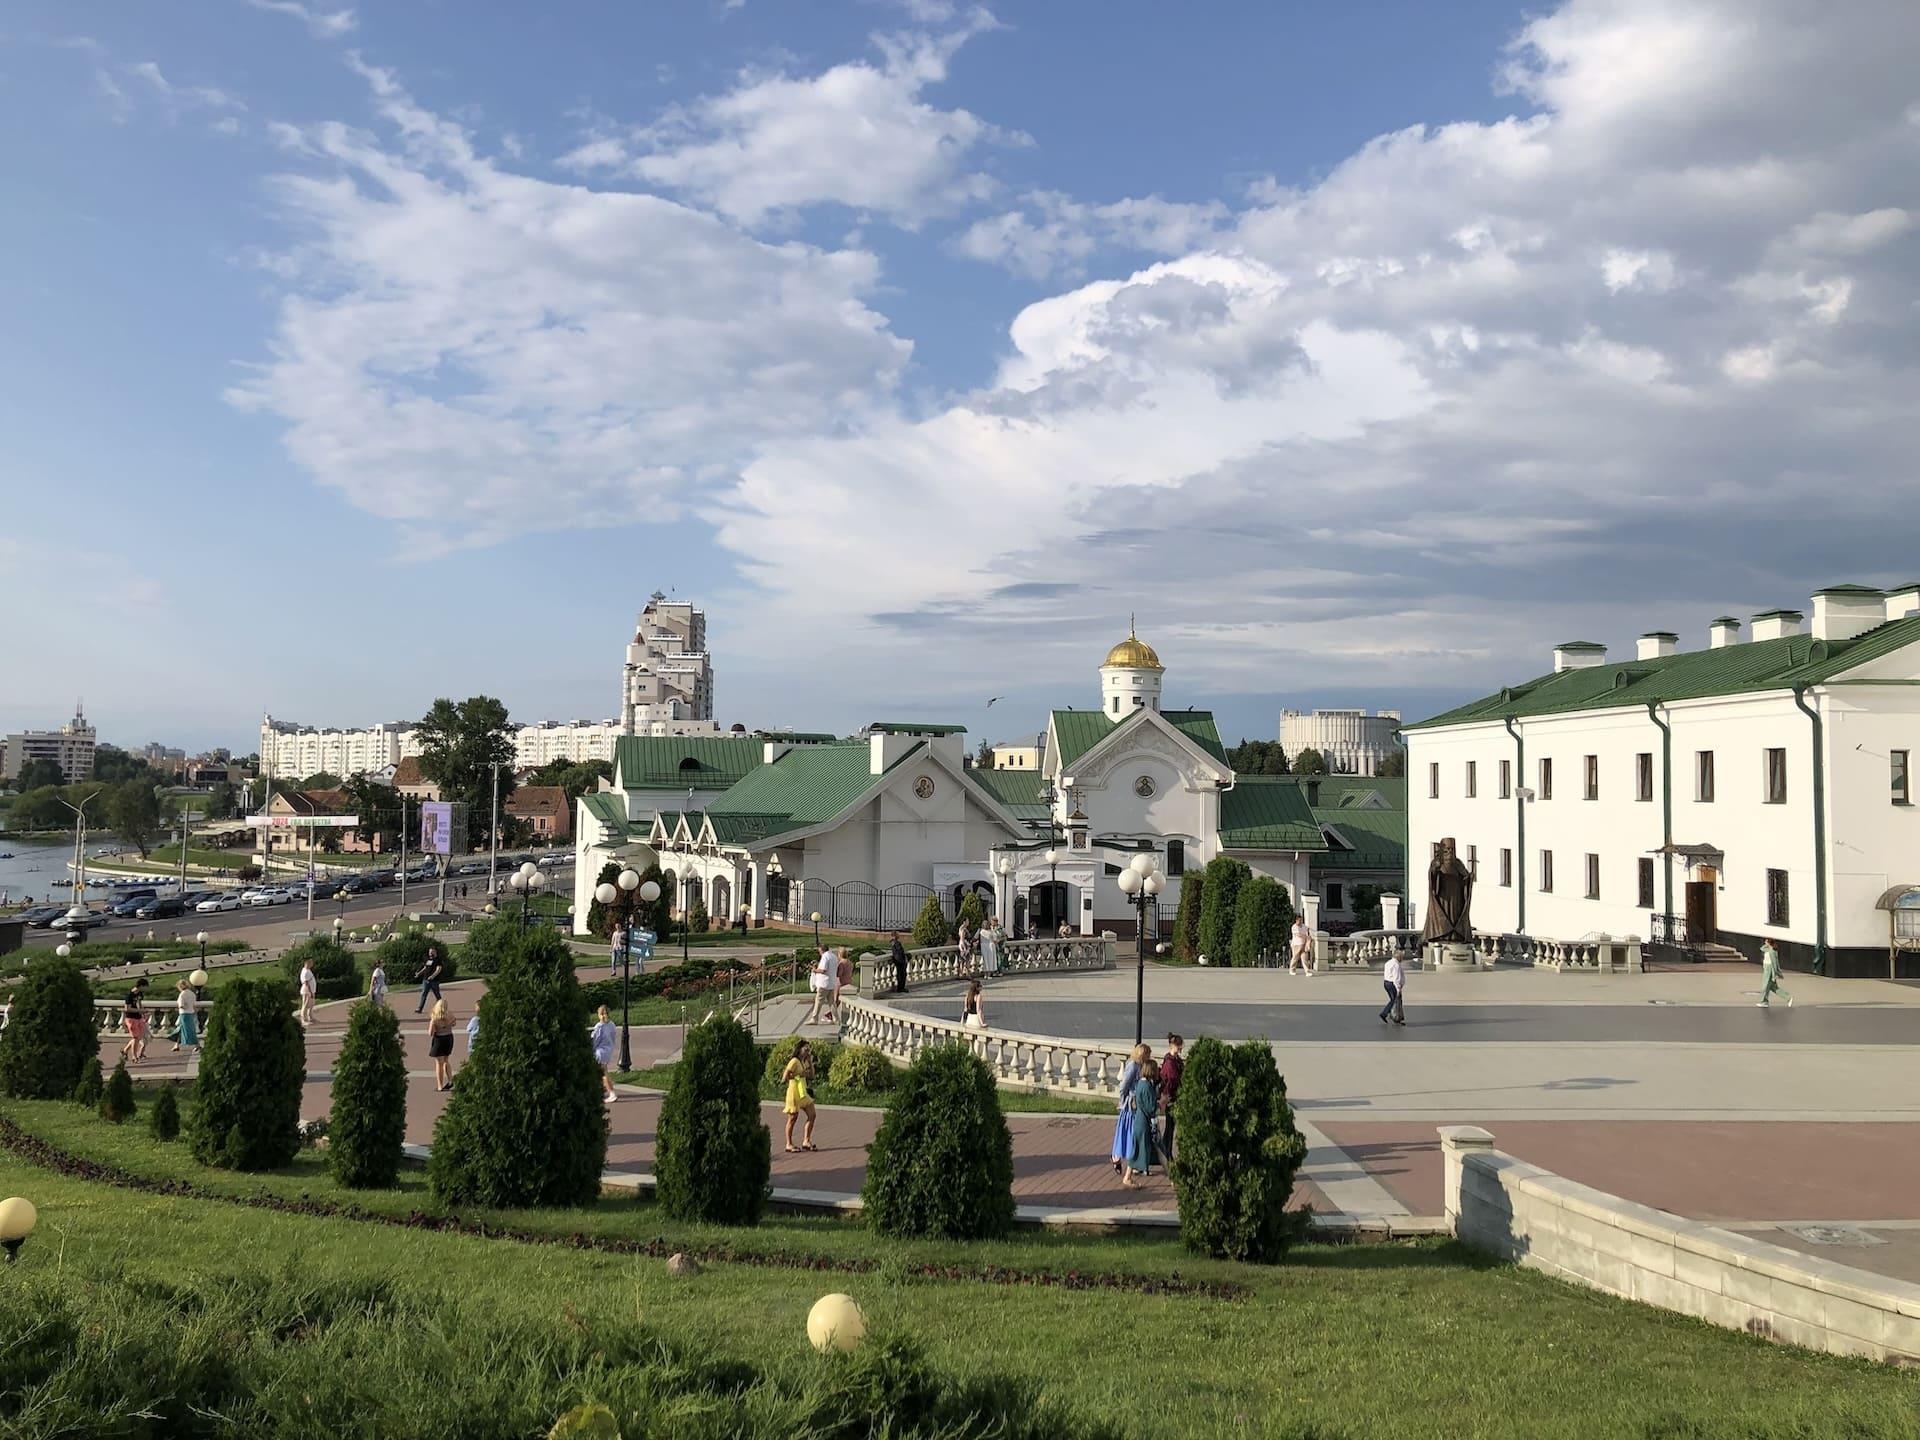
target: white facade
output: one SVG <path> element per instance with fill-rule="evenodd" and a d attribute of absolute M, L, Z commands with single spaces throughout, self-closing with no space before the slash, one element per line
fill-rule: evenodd
<path fill-rule="evenodd" d="M 1518 716 L 1510 727 L 1498 717 L 1408 730 L 1408 893 L 1424 910 L 1426 865 L 1437 842 L 1448 836 L 1478 873 L 1472 909 L 1475 928 L 1571 940 L 1599 934 L 1654 936 L 1672 913 L 1697 942 L 1708 937 L 1755 957 L 1762 939 L 1772 938 L 1790 964 L 1809 965 L 1820 948 L 1829 974 L 1888 974 L 1889 915 L 1875 904 L 1889 888 L 1920 881 L 1920 829 L 1906 764 L 1920 752 L 1920 621 L 1876 635 L 1872 653 L 1850 667 L 1839 644 L 1864 632 L 1844 624 L 1816 597 L 1815 645 L 1806 664 L 1831 662 L 1798 702 L 1790 685 L 1638 704 Z M 1803 634 L 1797 612 L 1771 612 L 1753 627 L 1761 637 Z M 1582 646 L 1557 653 L 1557 670 L 1607 665 L 1601 646 Z M 1669 635 L 1643 636 L 1641 660 L 1674 656 Z M 1636 683 L 1635 662 L 1617 662 L 1608 673 L 1622 689 Z M 1870 617 L 1883 626 L 1897 611 L 1890 599 Z M 1720 623 L 1711 648 L 1735 644 Z M 1816 836 L 1815 769 L 1823 795 Z M 1823 934 L 1820 888 L 1827 889 Z"/>
<path fill-rule="evenodd" d="M 1382 762 L 1396 750 L 1395 736 L 1401 726 L 1401 712 L 1385 709 L 1371 716 L 1363 709 L 1336 709 L 1305 712 L 1291 709 L 1282 711 L 1278 739 L 1289 758 L 1310 747 L 1323 755 L 1330 773 L 1369 776 L 1378 775 Z"/>
<path fill-rule="evenodd" d="M 397 764 L 406 755 L 419 753 L 417 746 L 408 746 L 414 728 L 409 722 L 393 722 L 356 729 L 315 728 L 277 720 L 269 714 L 262 719 L 259 748 L 262 775 L 297 780 L 322 771 L 344 777 Z"/>
<path fill-rule="evenodd" d="M 686 602 L 669 601 L 662 592 L 655 591 L 637 621 L 633 641 L 628 645 L 622 678 L 621 731 L 627 734 L 675 735 L 713 733 L 713 673 L 706 642 L 706 619 L 704 611 Z M 675 728 L 689 723 L 710 728 L 687 729 Z"/>
<path fill-rule="evenodd" d="M 84 716 L 83 706 L 77 702 L 74 717 L 57 731 L 36 731 L 16 732 L 6 737 L 3 769 L 6 780 L 17 779 L 26 764 L 34 759 L 51 759 L 58 764 L 68 784 L 91 778 L 95 758 L 96 732 Z"/>
<path fill-rule="evenodd" d="M 1043 747 L 1037 744 L 1001 744 L 991 747 L 991 768 L 998 770 L 1015 770 L 1038 771 Z"/>

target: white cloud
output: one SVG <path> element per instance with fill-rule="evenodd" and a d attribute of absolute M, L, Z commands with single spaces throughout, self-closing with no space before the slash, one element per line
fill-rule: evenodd
<path fill-rule="evenodd" d="M 211 86 L 176 85 L 167 78 L 155 62 L 143 61 L 123 67 L 125 73 L 144 83 L 160 99 L 175 111 L 197 108 L 208 108 L 218 110 L 246 110 L 244 102 L 224 91 Z"/>
<path fill-rule="evenodd" d="M 703 505 L 756 445 L 842 419 L 890 389 L 910 350 L 865 303 L 878 269 L 867 253 L 759 243 L 704 213 L 652 196 L 608 193 L 526 178 L 476 153 L 466 132 L 414 104 L 388 73 L 363 67 L 387 131 L 379 136 L 328 123 L 298 133 L 312 168 L 281 177 L 275 189 L 301 244 L 276 260 L 275 272 L 292 278 L 267 364 L 230 394 L 234 403 L 285 418 L 290 451 L 304 466 L 359 507 L 401 523 L 419 545 L 495 542 L 521 530 L 590 527 L 672 516 L 683 505 Z"/>
<path fill-rule="evenodd" d="M 1159 255 L 1179 255 L 1206 243 L 1229 218 L 1223 203 L 1187 204 L 1150 196 L 1102 204 L 1085 204 L 1059 192 L 1036 192 L 1025 197 L 1023 207 L 974 222 L 955 242 L 956 251 L 969 258 L 989 262 L 1038 280 L 1062 271 L 1076 273 L 1098 249 L 1108 248 Z"/>
<path fill-rule="evenodd" d="M 1660 292 L 1672 289 L 1677 280 L 1672 256 L 1664 252 L 1615 248 L 1607 251 L 1601 262 L 1601 271 L 1606 288 L 1613 293 L 1636 289 Z"/>
<path fill-rule="evenodd" d="M 329 39 L 338 38 L 355 30 L 358 22 L 355 12 L 351 7 L 328 11 L 294 0 L 243 0 L 252 8 L 291 16 L 301 21 L 316 38 Z"/>
<path fill-rule="evenodd" d="M 992 195 L 993 180 L 972 168 L 978 147 L 1023 141 L 963 109 L 940 109 L 924 100 L 923 91 L 946 80 L 952 56 L 967 39 L 992 25 L 991 17 L 977 11 L 965 26 L 947 33 L 878 37 L 880 62 L 851 61 L 806 78 L 782 73 L 744 73 L 735 89 L 676 110 L 653 127 L 593 135 L 562 161 L 575 169 L 612 171 L 678 191 L 736 221 L 750 226 L 804 207 L 833 203 L 911 226 Z"/>

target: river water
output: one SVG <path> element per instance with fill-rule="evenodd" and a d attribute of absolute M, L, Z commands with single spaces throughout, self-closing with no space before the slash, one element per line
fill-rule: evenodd
<path fill-rule="evenodd" d="M 11 858 L 0 858 L 0 892 L 4 892 L 8 903 L 16 903 L 31 895 L 36 903 L 71 899 L 71 875 L 68 867 L 73 853 L 71 841 L 43 844 L 0 836 L 0 855 L 11 854 Z M 111 841 L 87 845 L 89 855 L 98 854 L 113 848 Z M 101 886 L 89 886 L 89 894 L 96 902 L 106 893 Z"/>

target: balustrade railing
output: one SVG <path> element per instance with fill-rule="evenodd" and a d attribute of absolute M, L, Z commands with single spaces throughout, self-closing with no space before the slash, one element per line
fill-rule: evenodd
<path fill-rule="evenodd" d="M 928 1047 L 962 1044 L 984 1061 L 994 1073 L 997 1083 L 1008 1088 L 1117 1099 L 1119 1082 L 1131 1047 L 1122 1042 L 1080 1041 L 990 1027 L 977 1029 L 953 1022 L 910 1013 L 868 1000 L 843 996 L 840 1003 L 839 1036 L 841 1043 L 871 1045 L 897 1064 L 908 1065 Z"/>
<path fill-rule="evenodd" d="M 996 948 L 994 974 L 1005 975 L 1099 970 L 1114 968 L 1114 943 L 1097 936 L 1000 942 Z M 908 950 L 907 986 L 979 977 L 985 972 L 985 963 L 977 944 L 967 957 L 954 945 Z M 863 957 L 859 963 L 861 994 L 870 996 L 895 992 L 897 979 L 893 962 L 883 953 Z"/>
<path fill-rule="evenodd" d="M 1324 946 L 1324 965 L 1330 969 L 1363 969 L 1383 964 L 1394 954 L 1417 954 L 1420 948 L 1419 931 L 1399 929 L 1356 932 L 1348 936 L 1326 936 L 1321 941 Z"/>
<path fill-rule="evenodd" d="M 1642 970 L 1642 944 L 1638 936 L 1616 937 L 1600 935 L 1568 940 L 1511 933 L 1483 932 L 1475 936 L 1474 949 L 1485 964 L 1512 963 L 1548 969 L 1600 972 L 1615 971 L 1638 972 Z"/>

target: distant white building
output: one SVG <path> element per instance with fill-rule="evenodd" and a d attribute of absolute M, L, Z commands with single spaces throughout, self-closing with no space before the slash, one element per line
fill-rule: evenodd
<path fill-rule="evenodd" d="M 1376 775 L 1387 757 L 1396 750 L 1395 736 L 1401 726 L 1401 714 L 1395 710 L 1382 710 L 1372 716 L 1363 709 L 1341 709 L 1302 711 L 1289 709 L 1282 712 L 1278 737 L 1289 759 L 1307 747 L 1318 751 L 1325 759 L 1329 773 L 1368 776 Z"/>
<path fill-rule="evenodd" d="M 1610 661 L 1604 645 L 1573 641 L 1555 648 L 1552 671 L 1407 727 L 1408 893 L 1424 908 L 1426 867 L 1437 843 L 1448 836 L 1478 880 L 1471 905 L 1474 928 L 1565 940 L 1605 934 L 1731 946 L 1751 959 L 1770 938 L 1787 964 L 1837 975 L 1920 975 L 1920 882 L 1920 816 L 1914 805 L 1911 759 L 1920 751 L 1920 583 L 1891 591 L 1837 585 L 1813 596 L 1811 630 L 1797 609 L 1754 615 L 1746 641 L 1731 616 L 1712 622 L 1706 649 L 1683 651 L 1671 631 L 1645 633 L 1633 657 Z"/>
<path fill-rule="evenodd" d="M 57 730 L 16 732 L 6 736 L 3 767 L 5 780 L 14 781 L 29 762 L 38 759 L 51 759 L 58 764 L 68 784 L 83 781 L 92 776 L 96 746 L 96 732 L 84 716 L 83 706 L 77 701 L 74 718 Z"/>
<path fill-rule="evenodd" d="M 356 729 L 309 727 L 278 719 L 267 713 L 261 723 L 259 750 L 262 776 L 296 780 L 321 772 L 345 777 L 396 765 L 403 757 L 420 753 L 417 744 L 410 744 L 415 728 L 412 722 L 389 722 Z"/>
<path fill-rule="evenodd" d="M 1013 770 L 1038 771 L 1043 749 L 1042 743 L 1017 742 L 996 744 L 990 747 L 991 768 L 997 770 Z"/>
<path fill-rule="evenodd" d="M 623 734 L 660 736 L 718 734 L 713 717 L 713 670 L 706 644 L 706 613 L 688 602 L 670 601 L 657 589 L 638 618 L 633 639 L 627 648 L 623 673 L 620 730 Z"/>

